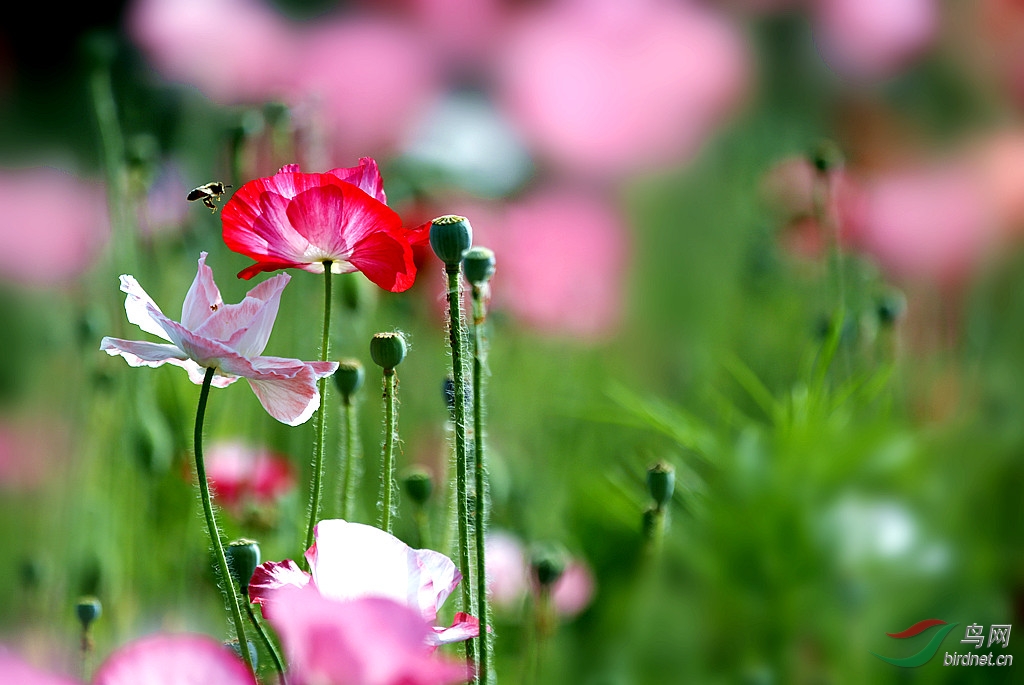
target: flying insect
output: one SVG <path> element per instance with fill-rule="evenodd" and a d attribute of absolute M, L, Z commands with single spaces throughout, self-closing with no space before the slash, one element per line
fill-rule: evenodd
<path fill-rule="evenodd" d="M 221 195 L 225 193 L 227 188 L 233 187 L 218 181 L 205 184 L 192 189 L 187 196 L 188 201 L 193 201 L 202 200 L 203 204 L 215 213 L 218 208 L 214 201 L 219 199 Z"/>

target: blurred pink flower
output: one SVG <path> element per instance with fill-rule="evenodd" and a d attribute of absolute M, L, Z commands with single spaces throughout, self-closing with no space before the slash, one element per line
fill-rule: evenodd
<path fill-rule="evenodd" d="M 326 143 L 334 152 L 334 159 L 346 159 L 363 155 L 381 155 L 391 150 L 406 136 L 418 113 L 433 100 L 439 89 L 439 80 L 434 61 L 422 35 L 398 23 L 360 16 L 321 22 L 304 31 L 294 62 L 295 74 L 288 100 L 294 104 L 303 104 L 322 119 Z"/>
<path fill-rule="evenodd" d="M 938 9 L 935 0 L 813 0 L 811 11 L 816 43 L 825 62 L 842 76 L 859 80 L 871 81 L 883 79 L 896 73 L 924 51 L 935 37 L 938 27 Z"/>
<path fill-rule="evenodd" d="M 104 191 L 102 184 L 86 182 L 53 167 L 36 167 L 23 169 L 0 169 L 0 205 L 4 208 L 0 218 L 0 278 L 34 287 L 52 286 L 73 279 L 88 269 L 104 248 L 109 238 L 110 229 Z"/>
<path fill-rule="evenodd" d="M 497 268 L 492 284 L 494 307 L 506 309 L 526 324 L 546 333 L 584 339 L 599 339 L 614 332 L 621 319 L 624 294 L 624 283 L 629 257 L 626 229 L 618 212 L 597 194 L 587 191 L 552 188 L 525 197 L 489 217 L 485 209 L 479 222 L 473 213 L 466 213 L 472 222 L 477 235 L 475 243 L 495 250 Z"/>
<path fill-rule="evenodd" d="M 169 363 L 186 369 L 193 383 L 203 384 L 206 368 L 217 369 L 211 385 L 219 388 L 226 387 L 244 376 L 263 406 L 272 417 L 289 425 L 303 424 L 319 406 L 318 379 L 332 374 L 337 368 L 337 362 L 304 362 L 294 359 L 260 356 L 267 345 L 279 307 L 281 294 L 290 277 L 286 273 L 270 278 L 250 290 L 240 304 L 225 305 L 213 278 L 212 270 L 205 264 L 207 253 L 203 252 L 199 258 L 197 274 L 184 300 L 181 323 L 168 319 L 132 275 L 121 275 L 121 290 L 127 294 L 125 305 L 128 320 L 146 332 L 166 340 L 168 344 L 126 340 L 104 337 L 99 348 L 112 356 L 122 356 L 132 366 L 156 367 Z"/>
<path fill-rule="evenodd" d="M 190 190 L 179 168 L 174 163 L 164 163 L 160 167 L 155 178 L 147 191 L 146 201 L 138 205 L 138 222 L 140 234 L 151 240 L 159 236 L 179 233 L 186 222 L 189 214 L 189 205 L 181 201 Z"/>
<path fill-rule="evenodd" d="M 265 606 L 267 618 L 280 637 L 289 665 L 289 680 L 296 685 L 446 685 L 465 682 L 470 676 L 467 666 L 439 658 L 428 644 L 432 632 L 430 624 L 414 609 L 393 599 L 381 597 L 366 597 L 341 601 L 324 596 L 311 587 L 279 589 L 273 602 Z"/>
<path fill-rule="evenodd" d="M 316 541 L 305 554 L 312 574 L 301 571 L 294 561 L 267 562 L 257 567 L 249 585 L 251 601 L 265 606 L 275 604 L 282 588 L 314 586 L 320 594 L 330 599 L 347 600 L 370 597 L 387 598 L 401 603 L 417 611 L 424 621 L 432 624 L 441 606 L 463 577 L 451 560 L 441 553 L 431 550 L 414 550 L 392 535 L 372 526 L 334 519 L 319 521 L 314 532 Z M 466 640 L 479 634 L 478 619 L 458 612 L 450 628 L 433 627 L 428 638 L 435 645 Z"/>
<path fill-rule="evenodd" d="M 867 179 L 840 200 L 840 217 L 852 246 L 874 256 L 890 275 L 903 281 L 922 281 L 948 285 L 960 282 L 989 257 L 996 243 L 998 227 L 976 175 L 968 164 L 957 162 L 885 172 Z"/>
<path fill-rule="evenodd" d="M 287 85 L 294 79 L 296 38 L 292 28 L 278 13 L 259 0 L 136 0 L 127 13 L 127 31 L 160 73 L 169 80 L 194 85 L 213 100 L 223 104 L 256 103 L 282 97 Z"/>
<path fill-rule="evenodd" d="M 486 559 L 487 584 L 490 597 L 495 606 L 506 611 L 518 609 L 527 593 L 529 586 L 528 564 L 520 542 L 515 536 L 500 530 L 492 530 L 487 533 L 485 549 Z"/>
<path fill-rule="evenodd" d="M 224 441 L 210 445 L 206 457 L 206 469 L 217 503 L 238 514 L 248 504 L 264 505 L 272 504 L 295 486 L 294 468 L 288 458 L 266 449 L 255 449 L 237 441 Z"/>
<path fill-rule="evenodd" d="M 208 636 L 184 634 L 157 634 L 137 640 L 115 651 L 97 670 L 92 681 L 93 685 L 193 685 L 197 683 L 216 683 L 220 685 L 256 685 L 255 679 L 242 662 L 230 650 Z M 22 685 L 75 685 L 78 681 L 38 670 L 0 648 L 0 682 Z"/>
<path fill-rule="evenodd" d="M 721 16 L 698 3 L 663 0 L 561 0 L 533 12 L 512 29 L 497 71 L 499 98 L 528 138 L 547 158 L 577 173 L 618 177 L 642 169 L 685 162 L 739 104 L 747 88 L 750 68 L 742 35 Z"/>
<path fill-rule="evenodd" d="M 59 466 L 66 458 L 71 448 L 67 427 L 50 415 L 29 417 L 0 417 L 0 491 L 11 491 L 15 492 L 31 490 L 43 485 L 60 470 Z"/>
<path fill-rule="evenodd" d="M 518 538 L 512 534 L 499 530 L 493 530 L 488 533 L 486 544 L 487 583 L 490 596 L 496 608 L 505 611 L 517 611 L 533 587 L 528 559 Z M 563 617 L 570 618 L 579 614 L 591 603 L 595 590 L 595 581 L 589 568 L 582 560 L 574 558 L 569 560 L 564 571 L 552 588 L 551 596 L 555 611 Z"/>
<path fill-rule="evenodd" d="M 430 41 L 433 51 L 439 55 L 442 61 L 454 70 L 481 69 L 492 59 L 495 48 L 512 16 L 509 0 L 399 0 L 398 4 L 414 24 L 418 32 Z"/>

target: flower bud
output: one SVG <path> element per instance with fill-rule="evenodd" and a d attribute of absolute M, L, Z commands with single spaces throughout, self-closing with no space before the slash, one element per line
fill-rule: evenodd
<path fill-rule="evenodd" d="M 357 359 L 351 358 L 339 360 L 339 366 L 333 377 L 337 388 L 347 403 L 352 396 L 360 389 L 363 384 L 365 378 L 365 374 L 363 366 Z"/>
<path fill-rule="evenodd" d="M 816 169 L 819 173 L 826 173 L 841 168 L 844 162 L 842 153 L 837 144 L 830 140 L 823 140 L 816 146 L 810 154 L 811 161 Z"/>
<path fill-rule="evenodd" d="M 471 284 L 478 286 L 487 283 L 495 272 L 495 256 L 493 251 L 485 247 L 475 246 L 468 250 L 463 259 L 463 271 L 467 281 Z"/>
<path fill-rule="evenodd" d="M 466 253 L 472 245 L 472 228 L 468 220 L 464 217 L 456 215 L 446 215 L 432 220 L 429 238 L 432 249 L 441 261 L 447 266 L 458 266 Z"/>
<path fill-rule="evenodd" d="M 535 548 L 531 555 L 530 565 L 534 577 L 542 588 L 549 588 L 560 579 L 565 570 L 567 561 L 564 549 L 557 545 L 550 544 Z"/>
<path fill-rule="evenodd" d="M 403 484 L 407 493 L 412 501 L 419 506 L 425 505 L 431 496 L 433 488 L 433 482 L 430 473 L 421 467 L 412 467 L 406 473 L 403 479 Z"/>
<path fill-rule="evenodd" d="M 660 462 L 648 468 L 647 475 L 647 482 L 648 490 L 653 500 L 657 507 L 661 508 L 670 502 L 673 495 L 675 478 L 674 467 L 670 464 L 666 462 Z"/>
<path fill-rule="evenodd" d="M 900 290 L 894 290 L 879 297 L 876 303 L 876 315 L 879 323 L 883 326 L 891 326 L 902 317 L 905 312 L 907 304 L 905 295 Z"/>
<path fill-rule="evenodd" d="M 233 580 L 243 592 L 247 593 L 250 580 L 256 568 L 260 562 L 260 547 L 256 541 L 248 539 L 239 539 L 229 543 L 225 550 L 225 554 L 230 574 Z"/>
<path fill-rule="evenodd" d="M 402 332 L 382 332 L 374 335 L 370 344 L 370 352 L 372 360 L 379 366 L 386 370 L 393 369 L 402 362 L 406 354 L 406 342 Z"/>
<path fill-rule="evenodd" d="M 75 608 L 77 617 L 84 631 L 87 631 L 92 623 L 99 618 L 102 612 L 102 605 L 99 599 L 94 596 L 86 596 L 79 599 Z"/>

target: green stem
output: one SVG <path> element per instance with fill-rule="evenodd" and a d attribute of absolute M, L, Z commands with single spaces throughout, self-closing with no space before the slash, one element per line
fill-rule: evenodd
<path fill-rule="evenodd" d="M 214 548 L 216 560 L 224 592 L 228 597 L 228 602 L 239 643 L 239 650 L 249 670 L 254 673 L 253 666 L 244 629 L 244 625 L 235 586 L 231 576 L 213 509 L 209 486 L 206 473 L 202 449 L 202 434 L 207 402 L 211 385 L 215 372 L 215 368 L 207 368 L 197 408 L 194 437 L 194 448 L 197 478 L 209 535 Z"/>
<path fill-rule="evenodd" d="M 480 622 L 479 645 L 479 666 L 477 672 L 477 682 L 487 685 L 489 676 L 491 653 L 490 637 L 487 630 L 490 623 L 487 596 L 485 546 L 485 530 L 487 511 L 487 476 L 485 466 L 484 403 L 483 393 L 484 355 L 482 328 L 486 315 L 486 306 L 481 289 L 475 285 L 472 290 L 473 314 L 472 336 L 473 354 L 473 409 L 475 484 L 476 494 L 475 523 L 477 602 L 477 615 Z"/>
<path fill-rule="evenodd" d="M 275 668 L 279 675 L 279 679 L 282 685 L 287 685 L 287 680 L 283 660 L 276 646 L 267 633 L 264 627 L 255 614 L 250 603 L 246 601 L 245 606 L 249 619 L 270 655 L 274 663 Z"/>
<path fill-rule="evenodd" d="M 314 540 L 314 529 L 319 518 L 322 490 L 325 434 L 326 430 L 326 401 L 327 389 L 326 378 L 319 378 L 318 383 L 320 405 L 316 413 L 314 422 L 316 434 L 314 453 L 310 508 L 304 548 L 309 550 Z M 329 354 L 329 337 L 331 313 L 331 272 L 332 262 L 328 259 L 324 264 L 324 309 L 322 339 L 320 354 L 320 361 L 327 361 Z"/>
<path fill-rule="evenodd" d="M 341 487 L 341 494 L 340 515 L 342 519 L 348 521 L 352 514 L 359 472 L 354 462 L 357 458 L 356 441 L 357 430 L 356 425 L 354 400 L 350 397 L 346 397 L 343 404 L 344 424 L 345 434 L 344 438 L 342 459 L 344 464 L 343 477 Z"/>
<path fill-rule="evenodd" d="M 381 529 L 392 534 L 392 517 L 394 481 L 394 446 L 396 430 L 395 391 L 395 370 L 392 368 L 383 370 L 383 394 L 385 414 L 385 430 L 383 450 L 383 461 L 381 475 L 381 492 L 382 510 Z"/>
<path fill-rule="evenodd" d="M 456 476 L 460 567 L 464 576 L 461 586 L 462 606 L 464 611 L 471 612 L 473 605 L 473 585 L 471 577 L 469 538 L 469 520 L 467 483 L 468 477 L 467 458 L 465 403 L 466 390 L 463 369 L 463 330 L 459 265 L 446 265 L 447 285 L 447 301 L 449 312 L 449 336 L 452 358 L 454 393 L 454 425 L 456 456 Z M 466 659 L 475 666 L 475 641 L 465 641 Z"/>

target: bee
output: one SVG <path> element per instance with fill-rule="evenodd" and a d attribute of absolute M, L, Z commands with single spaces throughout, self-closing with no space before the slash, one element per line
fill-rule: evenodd
<path fill-rule="evenodd" d="M 227 185 L 222 182 L 212 182 L 199 186 L 190 191 L 187 196 L 188 201 L 202 200 L 204 205 L 209 208 L 215 213 L 217 209 L 215 202 L 221 195 L 225 193 L 227 188 L 231 188 L 231 185 Z"/>

